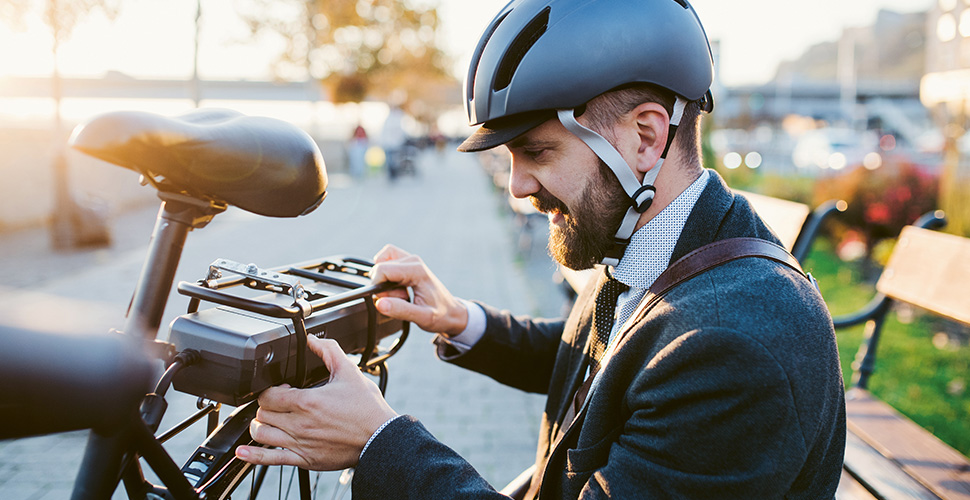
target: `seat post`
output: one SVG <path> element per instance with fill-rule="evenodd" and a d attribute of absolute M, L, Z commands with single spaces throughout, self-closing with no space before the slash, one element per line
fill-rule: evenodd
<path fill-rule="evenodd" d="M 225 210 L 226 206 L 199 200 L 183 195 L 159 192 L 162 202 L 153 232 L 150 247 L 128 312 L 124 332 L 132 337 L 152 341 L 157 334 L 179 262 L 181 254 L 188 232 L 193 229 L 203 227 L 217 214 Z"/>

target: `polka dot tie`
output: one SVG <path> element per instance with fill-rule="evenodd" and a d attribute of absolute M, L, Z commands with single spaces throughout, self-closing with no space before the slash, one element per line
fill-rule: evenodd
<path fill-rule="evenodd" d="M 608 270 L 605 270 L 607 280 L 603 282 L 596 294 L 593 321 L 593 327 L 590 340 L 591 344 L 590 351 L 592 360 L 590 366 L 591 373 L 598 371 L 600 362 L 606 349 L 615 318 L 616 305 L 618 296 L 629 289 L 629 287 L 611 276 Z"/>

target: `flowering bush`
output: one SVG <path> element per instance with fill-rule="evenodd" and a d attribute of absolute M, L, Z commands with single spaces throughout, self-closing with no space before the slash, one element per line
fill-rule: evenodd
<path fill-rule="evenodd" d="M 816 184 L 814 198 L 816 204 L 833 199 L 844 199 L 848 204 L 848 210 L 839 216 L 833 235 L 839 243 L 847 234 L 857 239 L 861 236 L 866 246 L 866 255 L 871 258 L 873 247 L 882 239 L 896 237 L 904 226 L 913 222 L 922 214 L 938 208 L 938 178 L 923 168 L 908 162 L 889 159 L 882 167 L 876 170 L 857 168 L 838 176 L 820 179 Z"/>

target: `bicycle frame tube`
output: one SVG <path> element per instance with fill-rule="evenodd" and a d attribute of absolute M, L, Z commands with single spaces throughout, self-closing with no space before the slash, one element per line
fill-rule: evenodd
<path fill-rule="evenodd" d="M 149 342 L 155 339 L 173 282 L 187 234 L 193 229 L 203 227 L 217 214 L 225 210 L 225 205 L 218 205 L 177 194 L 159 192 L 162 202 L 153 232 L 148 254 L 135 291 L 126 321 L 124 333 L 132 339 Z M 71 499 L 80 500 L 109 498 L 117 486 L 125 453 L 133 452 L 132 430 L 128 425 L 108 433 L 91 432 Z"/>

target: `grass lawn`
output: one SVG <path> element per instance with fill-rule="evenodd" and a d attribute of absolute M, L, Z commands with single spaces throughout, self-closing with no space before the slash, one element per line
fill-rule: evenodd
<path fill-rule="evenodd" d="M 876 368 L 868 384 L 872 393 L 965 455 L 970 455 L 970 391 L 967 386 L 970 381 L 970 348 L 963 342 L 944 341 L 943 322 L 928 314 L 908 314 L 892 312 L 883 329 L 878 347 Z M 835 316 L 852 312 L 864 306 L 875 293 L 874 285 L 863 283 L 856 265 L 840 262 L 826 241 L 819 240 L 803 267 L 814 275 L 819 283 L 822 294 Z M 837 331 L 842 370 L 848 387 L 852 374 L 851 366 L 863 337 L 864 325 Z"/>

